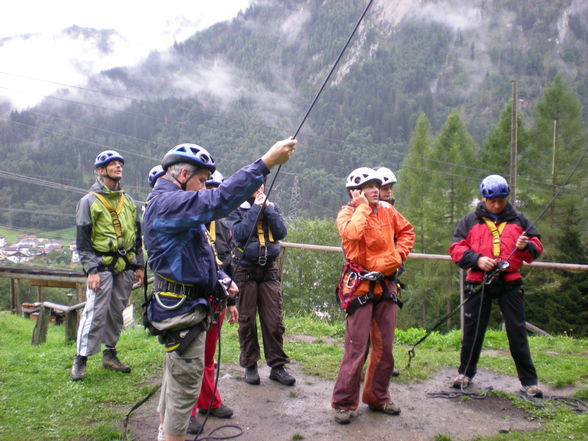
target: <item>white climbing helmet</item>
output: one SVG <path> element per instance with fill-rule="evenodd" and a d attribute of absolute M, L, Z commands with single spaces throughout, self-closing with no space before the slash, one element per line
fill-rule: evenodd
<path fill-rule="evenodd" d="M 374 169 L 379 175 L 382 181 L 382 185 L 394 184 L 398 181 L 394 173 L 389 169 L 385 167 L 375 167 Z"/>
<path fill-rule="evenodd" d="M 367 167 L 361 167 L 352 171 L 348 176 L 346 180 L 346 189 L 354 189 L 358 188 L 362 186 L 366 183 L 372 181 L 377 181 L 381 186 L 382 182 L 382 179 L 378 173 L 374 169 Z"/>

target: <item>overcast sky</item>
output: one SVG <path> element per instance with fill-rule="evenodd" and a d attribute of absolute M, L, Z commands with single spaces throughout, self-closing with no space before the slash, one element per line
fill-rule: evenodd
<path fill-rule="evenodd" d="M 152 50 L 163 50 L 178 42 L 183 41 L 197 31 L 208 27 L 218 22 L 231 19 L 251 4 L 253 0 L 104 0 L 91 2 L 76 0 L 18 0 L 5 4 L 0 15 L 0 101 L 10 100 L 14 107 L 21 109 L 34 105 L 61 86 L 50 82 L 81 86 L 88 76 L 113 67 L 137 64 Z M 101 47 L 97 38 L 61 32 L 73 26 L 102 30 L 114 30 Z"/>

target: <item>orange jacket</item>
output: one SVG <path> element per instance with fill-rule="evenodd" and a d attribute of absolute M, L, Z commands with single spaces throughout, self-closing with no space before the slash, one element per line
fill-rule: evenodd
<path fill-rule="evenodd" d="M 341 208 L 337 216 L 337 227 L 342 240 L 342 244 L 346 258 L 360 265 L 370 271 L 378 271 L 387 276 L 393 275 L 407 257 L 415 241 L 415 234 L 412 225 L 389 203 L 380 201 L 375 208 L 365 204 L 357 206 L 351 203 Z M 355 295 L 363 295 L 369 291 L 369 281 L 363 281 L 355 292 Z M 381 286 L 377 283 L 374 294 L 381 294 Z"/>

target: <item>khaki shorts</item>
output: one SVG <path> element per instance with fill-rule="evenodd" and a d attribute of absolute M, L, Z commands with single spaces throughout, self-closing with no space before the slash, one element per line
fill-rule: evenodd
<path fill-rule="evenodd" d="M 204 352 L 206 333 L 202 331 L 189 345 L 181 356 L 175 351 L 166 354 L 161 392 L 159 401 L 158 412 L 164 415 L 163 432 L 175 436 L 182 436 L 186 434 L 192 410 L 198 398 L 201 385 L 204 365 Z"/>

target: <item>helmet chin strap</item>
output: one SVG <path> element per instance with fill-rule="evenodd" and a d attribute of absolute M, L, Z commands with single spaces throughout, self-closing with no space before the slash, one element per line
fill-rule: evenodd
<path fill-rule="evenodd" d="M 118 183 L 121 179 L 121 177 L 113 177 L 108 174 L 108 171 L 106 174 L 106 177 L 113 181 Z"/>
<path fill-rule="evenodd" d="M 114 187 L 118 187 L 121 179 L 120 177 L 114 177 L 110 175 L 106 169 L 105 170 L 105 175 L 100 175 L 102 181 L 104 184 L 104 179 L 106 178 L 112 182 L 114 183 Z"/>
<path fill-rule="evenodd" d="M 173 177 L 174 180 L 179 184 L 180 188 L 184 191 L 186 191 L 187 184 L 195 175 L 196 174 L 191 174 L 186 180 L 184 183 L 182 183 L 176 178 L 178 177 Z"/>

